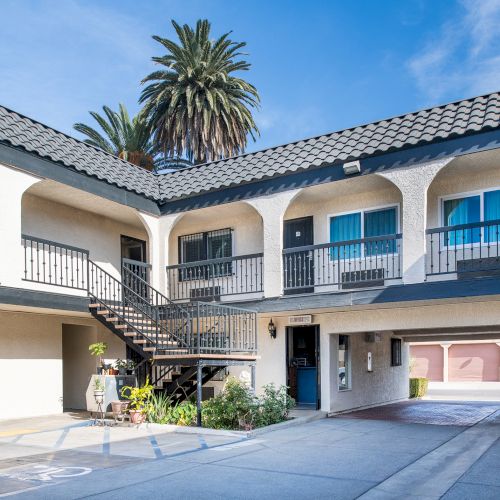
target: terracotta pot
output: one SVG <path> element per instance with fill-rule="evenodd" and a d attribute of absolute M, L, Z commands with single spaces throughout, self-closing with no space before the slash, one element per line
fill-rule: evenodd
<path fill-rule="evenodd" d="M 120 415 L 126 412 L 127 409 L 129 405 L 129 401 L 112 401 L 111 404 L 112 408 L 112 412 L 116 415 Z"/>
<path fill-rule="evenodd" d="M 129 410 L 130 417 L 131 423 L 135 424 L 139 424 L 143 423 L 145 419 L 145 415 L 142 411 L 138 410 Z"/>
<path fill-rule="evenodd" d="M 119 373 L 120 372 L 116 369 L 111 368 L 108 371 L 110 376 L 111 375 L 118 375 Z"/>

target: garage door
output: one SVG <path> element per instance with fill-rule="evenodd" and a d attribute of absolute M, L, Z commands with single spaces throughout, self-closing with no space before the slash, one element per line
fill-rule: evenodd
<path fill-rule="evenodd" d="M 432 381 L 443 381 L 443 348 L 439 345 L 412 345 L 410 348 L 410 356 L 412 360 L 412 368 L 411 375 L 414 377 L 425 377 Z"/>
<path fill-rule="evenodd" d="M 500 348 L 495 344 L 454 344 L 449 349 L 449 381 L 499 381 Z"/>

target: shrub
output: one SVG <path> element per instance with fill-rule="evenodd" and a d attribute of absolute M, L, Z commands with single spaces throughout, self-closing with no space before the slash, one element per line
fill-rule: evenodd
<path fill-rule="evenodd" d="M 151 404 L 151 400 L 153 393 L 154 388 L 149 382 L 149 378 L 147 378 L 145 384 L 141 387 L 126 386 L 122 387 L 121 392 L 121 396 L 130 401 L 130 409 L 140 411 L 146 414 L 149 412 Z"/>
<path fill-rule="evenodd" d="M 147 414 L 148 421 L 152 423 L 167 424 L 172 424 L 186 426 L 190 426 L 196 423 L 197 410 L 196 405 L 188 401 L 173 405 L 172 402 L 172 398 L 163 393 L 153 394 L 151 398 Z"/>
<path fill-rule="evenodd" d="M 287 393 L 287 389 L 284 385 L 277 388 L 272 383 L 263 387 L 263 394 L 260 398 L 256 397 L 247 385 L 231 377 L 226 384 L 222 392 L 213 398 L 203 403 L 203 426 L 219 429 L 225 429 L 236 430 L 242 428 L 262 427 L 286 420 L 290 409 L 294 406 L 295 402 Z"/>
<path fill-rule="evenodd" d="M 416 398 L 425 396 L 428 386 L 428 378 L 409 378 L 409 398 Z"/>
<path fill-rule="evenodd" d="M 260 399 L 259 411 L 254 420 L 255 427 L 259 427 L 278 423 L 287 420 L 289 412 L 295 405 L 295 401 L 288 394 L 287 387 L 283 386 L 276 388 L 274 384 L 272 383 L 263 387 L 264 392 Z"/>
<path fill-rule="evenodd" d="M 204 426 L 216 429 L 230 429 L 234 430 L 240 428 L 240 422 L 252 422 L 252 418 L 255 413 L 258 406 L 257 398 L 252 393 L 246 385 L 234 378 L 230 378 L 226 383 L 223 391 L 213 398 L 204 402 L 202 415 Z"/>

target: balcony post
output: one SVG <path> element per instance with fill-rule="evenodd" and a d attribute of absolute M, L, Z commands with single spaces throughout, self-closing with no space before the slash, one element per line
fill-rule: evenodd
<path fill-rule="evenodd" d="M 167 265 L 168 257 L 168 246 L 169 236 L 171 231 L 179 217 L 179 214 L 167 215 L 160 217 L 138 212 L 138 214 L 148 234 L 148 261 L 151 265 L 151 271 L 150 282 L 152 286 L 168 297 L 165 266 Z"/>
<path fill-rule="evenodd" d="M 385 178 L 398 187 L 402 195 L 401 230 L 402 234 L 402 277 L 405 284 L 425 282 L 426 276 L 425 260 L 426 248 L 426 237 L 425 232 L 427 224 L 427 192 L 430 185 L 439 171 L 451 162 L 454 157 L 425 164 L 420 164 L 401 169 L 391 170 L 376 174 Z"/>
<path fill-rule="evenodd" d="M 25 255 L 21 243 L 21 237 L 22 231 L 31 234 L 32 230 L 30 224 L 30 214 L 25 214 L 28 225 L 23 227 L 22 223 L 23 213 L 23 194 L 33 185 L 41 180 L 24 172 L 3 166 L 0 172 L 0 212 L 2 216 L 0 220 L 0 240 L 2 244 L 2 257 L 0 261 L 0 267 L 1 285 L 22 288 L 26 288 L 26 283 L 21 282 L 24 276 L 24 263 Z M 37 228 L 38 232 L 44 228 Z"/>
<path fill-rule="evenodd" d="M 283 224 L 285 213 L 291 201 L 301 190 L 293 190 L 262 197 L 248 200 L 247 203 L 254 207 L 261 216 L 263 221 L 264 284 L 264 297 L 275 297 L 280 296 L 283 292 L 283 269 L 282 262 L 283 240 Z"/>

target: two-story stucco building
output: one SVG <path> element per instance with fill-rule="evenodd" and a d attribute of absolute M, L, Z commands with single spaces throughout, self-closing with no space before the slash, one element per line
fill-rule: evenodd
<path fill-rule="evenodd" d="M 500 325 L 500 94 L 494 93 L 248 154 L 161 175 L 146 171 L 0 106 L 0 346 L 0 379 L 4 418 L 47 414 L 84 406 L 84 391 L 95 364 L 86 347 L 93 341 L 104 340 L 110 345 L 106 358 L 133 357 L 158 385 L 172 388 L 173 375 L 196 387 L 221 385 L 212 378 L 246 369 L 258 391 L 265 383 L 287 384 L 300 405 L 335 412 L 403 399 L 408 396 L 408 342 L 497 338 Z"/>

